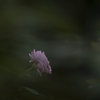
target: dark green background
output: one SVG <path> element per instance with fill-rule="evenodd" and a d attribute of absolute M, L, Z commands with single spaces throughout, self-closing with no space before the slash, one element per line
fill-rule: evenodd
<path fill-rule="evenodd" d="M 100 100 L 100 88 L 99 84 L 100 78 L 100 39 L 99 41 L 100 35 L 100 0 L 0 0 L 0 100 Z M 34 49 L 44 51 L 49 61 L 52 68 L 52 75 L 47 75 L 45 74 L 41 77 L 36 75 L 36 71 L 37 70 L 33 69 L 23 76 L 24 72 L 31 67 L 32 63 L 29 63 L 30 58 L 29 57 L 29 53 Z M 32 89 L 36 91 L 40 94 L 38 95 L 31 91 Z M 26 87 L 30 88 L 28 91 Z"/>

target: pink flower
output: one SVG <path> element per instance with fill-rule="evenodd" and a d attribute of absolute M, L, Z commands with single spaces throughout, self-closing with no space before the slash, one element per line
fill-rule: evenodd
<path fill-rule="evenodd" d="M 31 59 L 29 62 L 31 62 L 35 63 L 35 68 L 36 68 L 39 75 L 42 76 L 42 73 L 46 73 L 51 74 L 52 72 L 51 67 L 49 63 L 50 63 L 44 53 L 44 52 L 39 51 L 35 51 L 35 48 L 31 53 L 31 55 L 29 52 L 29 55 Z"/>

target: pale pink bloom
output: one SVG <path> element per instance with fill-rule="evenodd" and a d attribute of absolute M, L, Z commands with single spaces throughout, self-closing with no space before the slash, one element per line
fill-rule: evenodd
<path fill-rule="evenodd" d="M 35 68 L 36 68 L 39 75 L 42 76 L 42 73 L 46 73 L 51 74 L 52 72 L 51 67 L 49 63 L 50 63 L 44 53 L 44 52 L 39 51 L 35 51 L 35 48 L 31 53 L 31 55 L 29 52 L 29 55 L 31 59 L 29 62 L 31 62 L 35 63 Z"/>

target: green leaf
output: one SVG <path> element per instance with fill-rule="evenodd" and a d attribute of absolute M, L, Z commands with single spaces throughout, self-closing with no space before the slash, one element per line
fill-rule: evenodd
<path fill-rule="evenodd" d="M 39 95 L 39 93 L 33 89 L 32 89 L 28 87 L 23 87 L 22 85 L 22 88 L 36 95 Z"/>
<path fill-rule="evenodd" d="M 87 82 L 90 88 L 91 87 L 92 87 L 100 85 L 100 81 L 96 79 L 90 79 L 88 80 L 87 81 Z"/>

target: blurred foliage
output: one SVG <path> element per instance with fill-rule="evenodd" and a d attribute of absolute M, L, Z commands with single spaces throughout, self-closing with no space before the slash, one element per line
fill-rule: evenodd
<path fill-rule="evenodd" d="M 100 21 L 100 1 L 98 0 L 42 0 L 44 1 L 38 0 L 1 0 L 0 3 L 0 100 L 43 100 L 99 100 L 100 86 L 99 87 L 100 81 L 100 51 Z M 53 71 L 52 75 L 43 75 L 43 77 L 37 76 L 35 68 L 33 69 L 26 74 L 26 70 L 32 66 L 29 62 L 30 59 L 28 54 L 34 49 L 44 51 L 50 62 Z"/>

